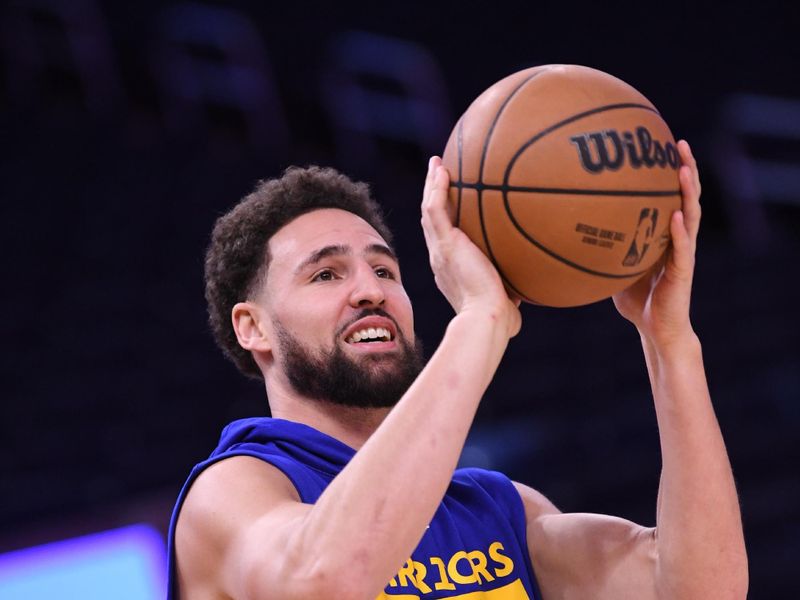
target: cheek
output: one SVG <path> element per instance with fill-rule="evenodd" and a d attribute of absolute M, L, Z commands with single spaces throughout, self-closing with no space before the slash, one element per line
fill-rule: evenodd
<path fill-rule="evenodd" d="M 292 296 L 287 296 L 275 303 L 273 315 L 287 331 L 310 342 L 324 342 L 328 343 L 335 328 L 342 318 L 338 304 L 332 301 L 334 295 L 307 297 L 301 294 L 296 294 Z"/>
<path fill-rule="evenodd" d="M 391 296 L 394 308 L 393 315 L 403 329 L 407 337 L 413 339 L 414 327 L 414 323 L 413 308 L 410 299 L 404 289 L 402 288 Z"/>

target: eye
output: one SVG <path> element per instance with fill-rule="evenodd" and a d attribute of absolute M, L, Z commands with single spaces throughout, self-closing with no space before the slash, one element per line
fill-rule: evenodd
<path fill-rule="evenodd" d="M 329 269 L 323 269 L 316 273 L 313 277 L 311 281 L 315 282 L 320 281 L 331 281 L 335 279 L 335 274 L 333 270 Z"/>
<path fill-rule="evenodd" d="M 389 269 L 385 267 L 377 267 L 375 271 L 376 276 L 380 278 L 391 279 L 396 279 L 394 273 Z"/>

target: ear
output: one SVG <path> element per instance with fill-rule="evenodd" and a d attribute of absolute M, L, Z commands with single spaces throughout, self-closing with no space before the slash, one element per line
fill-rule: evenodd
<path fill-rule="evenodd" d="M 271 351 L 271 336 L 267 325 L 268 321 L 265 317 L 261 308 L 252 302 L 241 302 L 234 305 L 231 315 L 233 327 L 240 345 L 247 350 L 263 353 Z"/>

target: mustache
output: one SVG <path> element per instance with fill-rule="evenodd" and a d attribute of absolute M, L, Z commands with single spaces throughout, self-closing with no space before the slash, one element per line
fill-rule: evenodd
<path fill-rule="evenodd" d="M 395 327 L 398 336 L 402 337 L 403 335 L 397 322 L 391 315 L 384 310 L 379 308 L 372 309 L 363 309 L 355 316 L 343 325 L 337 332 L 337 337 L 343 334 L 345 330 L 351 326 L 354 323 L 363 318 L 373 316 L 380 316 L 391 320 Z"/>

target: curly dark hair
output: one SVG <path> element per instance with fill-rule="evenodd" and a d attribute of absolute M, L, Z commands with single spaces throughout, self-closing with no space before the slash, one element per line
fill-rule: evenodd
<path fill-rule="evenodd" d="M 209 322 L 216 342 L 223 352 L 243 374 L 258 379 L 264 378 L 251 353 L 239 345 L 231 323 L 233 305 L 250 297 L 266 274 L 270 259 L 267 243 L 278 230 L 300 215 L 322 208 L 337 208 L 353 213 L 367 221 L 391 246 L 392 235 L 385 223 L 381 208 L 371 196 L 367 184 L 353 181 L 334 169 L 311 166 L 306 168 L 288 167 L 280 178 L 260 181 L 252 193 L 246 196 L 231 210 L 216 221 L 205 259 L 205 295 L 208 307 Z"/>

